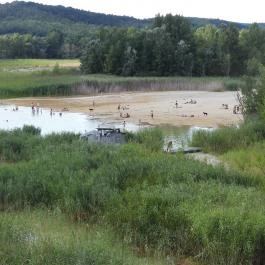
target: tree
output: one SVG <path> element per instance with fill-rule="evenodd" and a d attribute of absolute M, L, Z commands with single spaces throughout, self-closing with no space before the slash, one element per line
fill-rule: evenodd
<path fill-rule="evenodd" d="M 109 73 L 121 75 L 123 67 L 125 58 L 123 57 L 125 56 L 126 44 L 127 41 L 126 36 L 127 31 L 124 29 L 118 29 L 114 28 L 116 29 L 111 30 L 108 35 L 106 40 L 105 41 L 105 71 Z"/>
<path fill-rule="evenodd" d="M 191 52 L 189 50 L 189 45 L 185 43 L 186 42 L 182 40 L 178 43 L 176 51 L 176 73 L 183 76 L 190 76 L 192 75 L 193 65 L 193 56 Z"/>
<path fill-rule="evenodd" d="M 164 27 L 160 28 L 156 28 L 153 30 L 154 44 L 153 52 L 154 56 L 153 65 L 153 70 L 154 68 L 156 74 L 162 76 L 173 74 L 174 70 L 175 56 L 175 50 L 169 33 L 167 33 Z"/>
<path fill-rule="evenodd" d="M 136 70 L 136 65 L 137 53 L 135 49 L 134 49 L 130 46 L 129 45 L 125 51 L 124 60 L 124 64 L 122 69 L 122 73 L 121 74 L 125 76 L 131 76 L 135 74 Z"/>
<path fill-rule="evenodd" d="M 96 73 L 101 73 L 103 72 L 104 60 L 104 55 L 102 51 L 102 45 L 100 41 L 98 40 L 92 40 L 94 41 L 90 41 L 86 50 L 83 54 L 81 58 L 81 70 L 85 73 L 91 73 L 89 74 Z"/>
<path fill-rule="evenodd" d="M 47 36 L 47 48 L 46 53 L 48 58 L 58 58 L 62 57 L 61 48 L 63 44 L 64 38 L 62 32 L 58 30 L 53 30 L 49 32 Z"/>
<path fill-rule="evenodd" d="M 253 115 L 257 115 L 259 117 L 265 118 L 264 113 L 265 115 L 265 68 L 261 66 L 259 76 L 245 76 L 245 84 L 242 88 L 242 96 L 241 100 L 245 116 Z"/>
<path fill-rule="evenodd" d="M 233 24 L 231 22 L 225 30 L 226 37 L 226 41 L 225 45 L 227 46 L 227 53 L 229 56 L 230 60 L 229 67 L 230 69 L 229 74 L 234 75 L 238 75 L 242 73 L 241 69 L 243 68 L 241 67 L 243 63 L 241 55 L 241 50 L 239 44 L 239 31 L 237 27 Z"/>
<path fill-rule="evenodd" d="M 195 34 L 196 50 L 196 55 L 197 55 L 195 64 L 197 65 L 195 70 L 197 73 L 201 73 L 201 75 L 224 75 L 225 72 L 223 68 L 224 64 L 223 61 L 224 57 L 223 53 L 222 48 L 219 41 L 220 32 L 216 26 L 211 25 L 207 25 L 204 27 L 202 27 L 196 30 Z"/>

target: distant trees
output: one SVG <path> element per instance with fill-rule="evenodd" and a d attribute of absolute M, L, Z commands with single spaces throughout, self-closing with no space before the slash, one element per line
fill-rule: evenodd
<path fill-rule="evenodd" d="M 4 35 L 0 36 L 0 58 L 41 58 L 45 57 L 46 47 L 46 42 L 44 38 L 38 37 L 33 36 L 29 34 L 23 35 L 15 34 L 11 34 L 13 35 Z"/>
<path fill-rule="evenodd" d="M 247 66 L 248 57 L 244 52 L 246 49 L 240 39 L 240 33 L 238 29 L 235 25 L 231 24 L 227 26 L 223 25 L 219 27 L 209 25 L 193 30 L 188 20 L 181 16 L 174 16 L 169 14 L 165 16 L 156 15 L 151 29 L 144 30 L 113 28 L 100 33 L 98 39 L 101 52 L 97 51 L 101 56 L 101 63 L 100 72 L 127 75 L 157 75 L 164 76 L 168 75 L 199 76 L 219 76 L 238 75 L 243 74 Z M 87 73 L 93 72 L 91 67 L 87 67 L 88 64 L 85 58 L 89 58 L 91 66 L 93 63 L 92 56 L 85 56 L 81 57 L 82 69 Z M 84 54 L 93 53 L 92 48 L 93 43 L 88 44 L 86 48 Z M 246 38 L 247 33 L 243 34 Z"/>
<path fill-rule="evenodd" d="M 101 51 L 93 49 L 94 43 L 89 42 L 81 59 L 83 72 L 90 73 L 94 72 L 92 67 L 93 63 L 92 58 L 95 58 L 94 63 L 97 64 L 95 53 L 101 54 L 101 72 L 123 75 L 158 75 L 162 76 L 171 75 L 192 75 L 193 69 L 193 55 L 194 43 L 192 29 L 187 20 L 180 16 L 166 15 L 168 16 L 156 16 L 152 29 L 142 30 L 138 30 L 131 28 L 127 29 L 117 28 L 105 30 L 103 35 L 100 31 L 97 46 Z"/>
<path fill-rule="evenodd" d="M 203 75 L 238 75 L 242 73 L 242 65 L 243 63 L 241 53 L 242 53 L 241 48 L 239 45 L 239 32 L 237 28 L 232 24 L 226 26 L 222 26 L 218 28 L 212 25 L 208 25 L 204 27 L 199 28 L 195 31 L 196 51 L 196 74 Z"/>
<path fill-rule="evenodd" d="M 215 26 L 209 25 L 193 28 L 187 19 L 181 16 L 169 14 L 165 16 L 158 15 L 154 18 L 151 26 L 147 28 L 90 26 L 69 22 L 73 10 L 67 9 L 67 19 L 64 24 L 53 17 L 52 21 L 47 21 L 47 13 L 54 16 L 56 9 L 37 5 L 37 10 L 35 4 L 28 4 L 31 9 L 27 11 L 32 17 L 32 21 L 24 20 L 16 24 L 14 19 L 9 21 L 0 22 L 0 32 L 16 31 L 18 33 L 0 35 L 0 58 L 81 58 L 81 68 L 84 73 L 108 73 L 125 76 L 142 75 L 149 75 L 166 76 L 170 75 L 189 76 L 236 76 L 248 73 L 254 75 L 258 73 L 260 66 L 265 65 L 265 29 L 260 28 L 258 24 L 251 25 L 249 29 L 240 29 L 233 24 Z M 21 10 L 15 5 L 15 11 L 9 5 L 7 12 L 19 15 Z M 6 12 L 0 12 L 0 18 L 6 19 Z M 82 20 L 88 18 L 82 12 Z M 74 16 L 72 21 L 77 21 L 78 17 Z M 58 11 L 63 16 L 63 8 Z M 38 14 L 42 14 L 37 23 Z M 80 13 L 74 12 L 75 16 Z M 34 32 L 30 34 L 25 32 Z"/>
<path fill-rule="evenodd" d="M 77 58 L 81 56 L 81 52 L 83 48 L 86 44 L 86 40 L 76 39 L 64 38 L 63 33 L 57 30 L 51 30 L 46 37 L 35 36 L 28 34 L 17 34 L 19 33 L 12 34 L 0 35 L 0 59 L 25 58 Z"/>
<path fill-rule="evenodd" d="M 244 74 L 249 67 L 253 67 L 253 62 L 265 65 L 265 30 L 261 30 L 256 24 L 252 25 L 249 30 L 244 29 L 240 31 L 234 24 L 224 25 L 217 27 L 213 25 L 207 25 L 194 30 L 189 23 L 188 20 L 181 16 L 173 16 L 170 14 L 164 16 L 159 15 L 155 17 L 152 28 L 144 30 L 118 28 L 104 29 L 104 33 L 99 31 L 97 39 L 97 49 L 95 51 L 94 42 L 89 42 L 81 59 L 82 67 L 83 71 L 87 73 L 94 73 L 96 68 L 98 72 L 122 75 L 156 75 L 163 76 L 172 75 L 189 76 L 193 75 L 200 76 L 236 76 Z M 93 64 L 99 64 L 99 58 L 95 53 L 100 54 L 100 67 L 93 66 Z"/>

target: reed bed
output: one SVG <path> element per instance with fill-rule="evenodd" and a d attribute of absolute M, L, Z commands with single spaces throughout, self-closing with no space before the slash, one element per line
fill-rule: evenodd
<path fill-rule="evenodd" d="M 125 91 L 174 91 L 183 90 L 220 91 L 231 90 L 230 83 L 234 84 L 233 90 L 240 87 L 241 79 L 219 78 L 214 78 L 208 77 L 204 78 L 176 77 L 122 77 L 107 75 L 82 75 L 77 68 L 59 68 L 55 67 L 51 70 L 33 71 L 3 71 L 4 68 L 1 68 L 1 61 L 0 63 L 0 98 L 24 97 L 29 96 L 58 96 L 81 95 L 93 95 L 103 93 L 113 93 Z"/>
<path fill-rule="evenodd" d="M 245 148 L 257 142 L 265 140 L 265 125 L 264 121 L 260 120 L 253 120 L 242 124 L 239 126 L 227 127 L 212 131 L 198 131 L 194 133 L 192 138 L 191 145 L 198 146 L 202 147 L 205 152 L 211 152 L 219 154 L 222 154 L 231 150 L 236 149 L 240 149 Z"/>
<path fill-rule="evenodd" d="M 183 156 L 163 153 L 156 143 L 162 136 L 156 129 L 134 136 L 128 144 L 118 147 L 106 145 L 98 145 L 79 140 L 79 136 L 72 134 L 40 136 L 38 131 L 28 127 L 21 130 L 0 133 L 0 205 L 3 212 L 33 211 L 40 208 L 52 212 L 56 211 L 68 216 L 70 220 L 92 224 L 101 224 L 112 228 L 122 243 L 132 246 L 143 256 L 153 255 L 158 252 L 168 257 L 173 256 L 177 259 L 184 257 L 192 257 L 194 261 L 200 264 L 220 265 L 229 264 L 233 265 L 244 264 L 263 264 L 265 248 L 265 205 L 264 178 L 219 167 L 208 166 L 197 161 L 188 160 Z M 54 252 L 52 240 L 50 252 L 55 254 L 54 259 L 70 254 L 75 255 L 71 247 L 65 252 L 59 248 Z M 4 225 L 1 230 L 7 230 Z"/>

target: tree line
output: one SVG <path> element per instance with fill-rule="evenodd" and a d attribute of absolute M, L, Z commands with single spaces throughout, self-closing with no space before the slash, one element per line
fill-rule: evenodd
<path fill-rule="evenodd" d="M 19 33 L 0 35 L 0 58 L 81 58 L 81 70 L 86 73 L 108 73 L 127 76 L 142 75 L 148 75 L 167 76 L 171 75 L 190 76 L 236 76 L 248 73 L 255 75 L 261 65 L 265 65 L 265 29 L 260 28 L 257 24 L 253 24 L 247 29 L 240 29 L 234 24 L 216 26 L 211 24 L 194 29 L 187 18 L 169 14 L 165 16 L 156 16 L 151 27 L 147 29 L 130 27 L 126 28 L 116 27 L 93 27 L 85 31 L 81 29 L 65 33 L 59 29 L 52 29 L 44 36 L 29 34 L 19 34 Z"/>
<path fill-rule="evenodd" d="M 181 16 L 174 16 L 169 14 L 165 16 L 158 15 L 154 20 L 152 28 L 148 29 L 139 29 L 131 28 L 125 29 L 119 28 L 99 29 L 97 33 L 97 37 L 91 40 L 87 45 L 81 56 L 81 67 L 84 72 L 89 73 L 108 73 L 127 76 L 140 75 L 151 75 L 166 76 L 170 75 L 191 76 L 238 76 L 250 71 L 256 71 L 259 64 L 265 65 L 265 30 L 260 28 L 257 24 L 252 24 L 249 29 L 245 29 L 239 30 L 234 24 L 224 25 L 217 27 L 213 25 L 207 25 L 194 30 L 188 20 Z"/>
<path fill-rule="evenodd" d="M 35 36 L 31 34 L 17 34 L 19 33 L 0 35 L 0 59 L 7 59 L 30 58 L 66 58 L 64 59 L 78 58 L 80 57 L 84 48 L 89 40 L 93 35 L 91 34 L 87 37 L 85 36 L 80 39 L 78 33 L 74 37 L 70 36 L 66 36 L 59 30 L 52 30 L 45 36 Z"/>

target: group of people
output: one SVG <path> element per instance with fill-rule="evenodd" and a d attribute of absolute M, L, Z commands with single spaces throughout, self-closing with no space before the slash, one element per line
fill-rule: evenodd
<path fill-rule="evenodd" d="M 126 106 L 127 105 L 123 105 L 119 104 L 117 108 L 118 109 L 120 113 L 120 117 L 123 118 L 130 118 L 130 116 L 129 112 L 126 112 L 124 111 L 129 109 L 128 105 Z"/>
<path fill-rule="evenodd" d="M 32 113 L 34 116 L 36 112 L 37 114 L 41 113 L 42 115 L 42 108 L 40 108 L 40 104 L 39 103 L 35 104 L 32 101 L 31 105 Z M 50 109 L 50 113 L 49 111 L 50 116 L 56 115 L 55 114 L 55 113 L 53 109 L 51 107 Z M 61 111 L 69 111 L 67 110 L 69 109 L 65 108 Z M 62 116 L 62 112 L 59 112 L 59 116 L 61 117 Z M 18 108 L 16 107 L 17 109 L 15 110 L 18 110 Z"/>
<path fill-rule="evenodd" d="M 40 109 L 40 106 L 38 102 L 36 105 L 32 102 L 31 104 L 32 112 L 38 111 L 36 112 L 38 113 Z"/>
<path fill-rule="evenodd" d="M 197 101 L 192 99 L 191 99 L 187 101 L 186 100 L 184 104 L 197 104 Z M 178 108 L 179 102 L 178 104 L 178 100 L 176 100 L 175 103 L 176 108 Z"/>
<path fill-rule="evenodd" d="M 117 108 L 119 110 L 123 110 L 124 111 L 128 109 L 129 109 L 129 105 L 123 105 L 119 104 Z"/>
<path fill-rule="evenodd" d="M 128 113 L 130 112 L 125 112 L 125 110 L 129 110 L 129 105 L 123 105 L 119 104 L 117 108 L 118 109 L 120 113 L 120 117 L 123 118 L 129 118 L 132 116 Z M 150 116 L 153 120 L 154 116 L 154 112 L 155 111 L 151 110 L 150 115 Z"/>
<path fill-rule="evenodd" d="M 35 104 L 32 102 L 31 104 L 32 114 L 35 115 L 35 111 L 38 115 L 40 111 L 41 115 L 42 113 L 42 109 L 40 108 L 40 104 L 39 103 Z"/>
<path fill-rule="evenodd" d="M 55 115 L 55 113 L 51 107 L 50 112 L 50 116 L 51 116 Z M 59 116 L 61 117 L 62 116 L 62 112 L 59 112 Z"/>
<path fill-rule="evenodd" d="M 120 112 L 120 117 L 123 118 L 130 118 L 130 114 L 128 112 L 124 114 L 125 113 Z"/>
<path fill-rule="evenodd" d="M 242 113 L 242 109 L 241 106 L 238 105 L 234 105 L 233 110 L 233 114 L 238 114 Z M 222 107 L 225 109 L 229 109 L 228 104 L 222 104 Z"/>
<path fill-rule="evenodd" d="M 187 101 L 183 104 L 197 104 L 197 101 L 192 99 L 189 100 L 191 101 Z"/>

